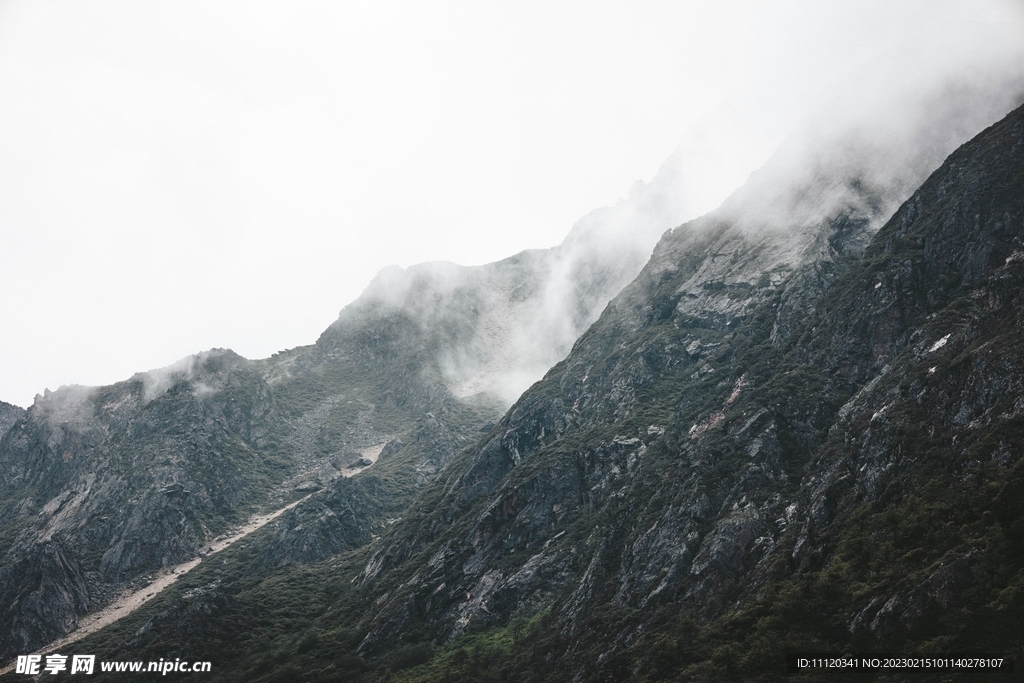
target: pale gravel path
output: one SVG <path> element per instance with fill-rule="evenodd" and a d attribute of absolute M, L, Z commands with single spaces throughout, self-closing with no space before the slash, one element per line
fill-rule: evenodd
<path fill-rule="evenodd" d="M 142 589 L 121 595 L 106 607 L 83 618 L 76 629 L 32 653 L 42 655 L 52 653 L 84 638 L 130 614 L 164 590 L 182 576 L 201 563 L 203 556 L 184 563 L 163 569 L 157 574 L 157 578 Z M 217 553 L 262 527 L 282 514 L 309 498 L 311 494 L 273 512 L 253 517 L 237 531 L 233 534 L 203 546 L 206 558 Z M 17 660 L 0 669 L 0 676 L 13 671 Z"/>

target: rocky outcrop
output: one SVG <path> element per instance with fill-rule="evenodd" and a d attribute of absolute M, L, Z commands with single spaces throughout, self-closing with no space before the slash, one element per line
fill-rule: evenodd
<path fill-rule="evenodd" d="M 357 548 L 369 542 L 380 518 L 374 499 L 363 490 L 362 482 L 340 477 L 324 491 L 282 516 L 275 524 L 273 538 L 263 546 L 259 561 L 264 566 L 279 566 L 287 564 L 305 564 L 322 560 L 346 550 Z"/>
<path fill-rule="evenodd" d="M 2 619 L 6 626 L 0 633 L 0 650 L 7 658 L 13 654 L 30 652 L 41 644 L 56 639 L 77 625 L 79 615 L 85 612 L 89 604 L 89 590 L 85 574 L 79 562 L 67 553 L 59 542 L 49 541 L 33 547 L 26 556 L 0 570 L 0 602 L 3 606 Z"/>
<path fill-rule="evenodd" d="M 121 587 L 154 570 L 191 559 L 216 536 L 247 519 L 259 507 L 277 507 L 295 488 L 326 491 L 282 522 L 269 565 L 310 562 L 367 543 L 418 487 L 431 478 L 497 411 L 490 403 L 464 403 L 422 376 L 410 390 L 419 398 L 405 406 L 387 405 L 388 366 L 357 365 L 343 345 L 336 356 L 312 346 L 265 361 L 251 362 L 229 351 L 213 350 L 108 387 L 66 387 L 40 396 L 28 411 L 8 411 L 18 418 L 0 440 L 0 485 L 5 503 L 0 509 L 0 536 L 7 541 L 0 565 L 6 576 L 0 609 L 17 610 L 17 632 L 0 639 L 0 658 L 32 650 L 73 628 L 79 616 L 101 607 Z M 393 456 L 388 468 L 410 473 L 354 487 L 330 461 L 357 453 L 342 465 L 367 467 L 362 451 L 398 433 L 417 445 L 406 458 Z M 59 541 L 59 561 L 51 564 L 76 570 L 42 579 L 24 570 L 25 563 Z M 42 580 L 83 588 L 75 599 L 44 591 L 56 603 L 31 608 L 19 595 L 32 593 Z M 445 419 L 433 418 L 431 407 Z"/>
<path fill-rule="evenodd" d="M 0 439 L 2 439 L 4 434 L 20 419 L 25 415 L 25 410 L 17 406 L 0 401 Z"/>
<path fill-rule="evenodd" d="M 932 462 L 977 469 L 1012 466 L 1024 370 L 1021 357 L 999 341 L 1022 335 L 1018 281 L 1024 273 L 1024 186 L 1024 110 L 1019 110 L 953 154 L 889 220 L 884 195 L 858 182 L 816 177 L 811 191 L 782 193 L 800 199 L 771 214 L 773 222 L 791 215 L 793 225 L 763 225 L 764 182 L 745 215 L 741 199 L 664 237 L 647 267 L 578 341 L 571 354 L 513 407 L 481 445 L 458 460 L 436 482 L 434 522 L 396 525 L 368 562 L 359 579 L 365 586 L 390 585 L 358 650 L 371 659 L 423 624 L 439 644 L 470 630 L 502 623 L 536 605 L 556 606 L 569 657 L 601 664 L 645 628 L 640 617 L 618 638 L 595 645 L 580 637 L 600 614 L 627 606 L 653 612 L 670 603 L 707 621 L 723 618 L 767 586 L 794 574 L 818 572 L 856 529 L 854 518 L 889 500 L 907 476 L 930 482 Z M 931 547 L 908 572 L 926 574 L 918 583 L 842 617 L 884 642 L 911 632 L 940 606 L 957 605 L 976 585 L 967 560 L 930 567 Z M 952 537 L 944 548 L 970 558 L 978 555 Z M 819 215 L 822 188 L 838 191 Z"/>
<path fill-rule="evenodd" d="M 18 647 L 31 650 L 71 628 L 86 609 L 97 609 L 113 588 L 153 570 L 190 559 L 215 536 L 242 521 L 259 506 L 276 506 L 290 490 L 308 480 L 316 490 L 321 472 L 340 477 L 339 467 L 370 465 L 361 452 L 399 433 L 416 442 L 415 463 L 408 466 L 414 487 L 399 477 L 399 492 L 375 491 L 372 495 L 395 500 L 381 509 L 396 517 L 393 508 L 436 473 L 486 423 L 494 420 L 498 407 L 486 402 L 463 403 L 421 368 L 416 340 L 394 340 L 406 355 L 373 365 L 360 359 L 361 332 L 377 321 L 355 317 L 342 329 L 347 339 L 326 349 L 314 345 L 256 363 L 224 350 L 213 350 L 108 387 L 67 387 L 39 396 L 29 411 L 4 406 L 0 450 L 0 535 L 6 542 L 0 565 L 8 571 L 2 609 L 11 609 L 20 592 L 33 591 L 33 576 L 16 568 L 60 538 L 63 558 L 90 577 L 96 601 L 72 600 L 21 614 Z M 352 488 L 341 482 L 323 497 L 326 506 L 293 514 L 316 517 L 316 524 L 295 521 L 274 546 L 282 552 L 273 564 L 307 561 L 370 541 L 369 529 L 384 523 L 364 496 L 348 500 Z M 345 515 L 354 505 L 360 512 L 355 522 Z M 407 465 L 399 456 L 391 469 Z M 413 399 L 404 402 L 397 386 Z M 0 658 L 16 652 L 0 648 Z"/>
<path fill-rule="evenodd" d="M 453 674 L 477 681 L 469 668 L 499 661 L 504 676 L 518 680 L 586 680 L 763 678 L 782 648 L 825 651 L 944 647 L 1021 649 L 1018 620 L 1023 596 L 1024 360 L 1017 343 L 1024 332 L 1024 109 L 1015 112 L 954 152 L 948 124 L 964 113 L 953 105 L 928 111 L 905 145 L 890 144 L 899 136 L 812 138 L 785 149 L 718 210 L 664 234 L 648 263 L 556 364 L 497 421 L 498 404 L 467 389 L 480 379 L 495 380 L 523 335 L 548 331 L 549 316 L 527 325 L 520 314 L 544 305 L 550 282 L 561 282 L 577 304 L 544 353 L 593 320 L 603 296 L 634 267 L 630 251 L 619 268 L 598 249 L 559 265 L 557 252 L 529 252 L 479 269 L 433 264 L 385 273 L 314 344 L 253 363 L 219 350 L 109 388 L 51 391 L 15 422 L 0 442 L 0 531 L 11 543 L 0 572 L 0 606 L 18 627 L 4 643 L 8 654 L 65 630 L 93 599 L 136 573 L 184 558 L 251 507 L 300 491 L 310 497 L 213 567 L 200 565 L 190 586 L 156 611 L 123 647 L 138 652 L 173 646 L 204 653 L 204 640 L 253 660 L 225 675 L 295 677 L 300 657 L 315 678 L 352 677 L 371 666 L 377 679 L 427 662 L 436 650 Z M 289 632 L 256 613 L 266 607 L 286 616 Z"/>

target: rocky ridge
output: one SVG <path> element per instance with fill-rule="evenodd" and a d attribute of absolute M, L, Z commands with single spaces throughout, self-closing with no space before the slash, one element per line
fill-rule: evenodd
<path fill-rule="evenodd" d="M 665 221 L 665 207 L 653 199 L 666 189 L 655 183 L 622 206 L 593 213 L 577 225 L 565 246 L 528 252 L 474 269 L 441 263 L 385 270 L 315 343 L 252 362 L 226 350 L 209 351 L 108 387 L 65 387 L 42 394 L 28 411 L 0 403 L 0 482 L 6 503 L 0 506 L 0 536 L 9 542 L 0 564 L 0 607 L 17 627 L 0 634 L 0 658 L 33 649 L 74 627 L 84 613 L 96 610 L 147 572 L 192 558 L 209 540 L 257 509 L 279 506 L 301 491 L 322 490 L 309 505 L 280 521 L 281 533 L 262 561 L 272 565 L 313 561 L 365 543 L 484 426 L 492 425 L 505 405 L 563 354 L 609 298 L 638 271 Z M 63 559 L 34 574 L 16 569 L 44 546 Z M 364 454 L 384 448 L 382 463 L 354 482 L 345 479 L 373 462 Z M 45 609 L 27 610 L 26 595 L 46 603 Z M 47 581 L 74 588 L 46 592 Z M 637 240 L 635 226 L 642 224 L 645 237 Z"/>
<path fill-rule="evenodd" d="M 25 413 L 24 409 L 17 406 L 0 401 L 0 439 Z"/>
<path fill-rule="evenodd" d="M 355 497 L 349 503 L 364 511 L 358 518 L 347 518 L 320 550 L 308 546 L 282 554 L 274 563 L 350 548 L 370 541 L 370 530 L 385 522 L 367 511 L 392 509 L 430 478 L 479 427 L 496 418 L 499 409 L 488 401 L 459 400 L 410 361 L 400 383 L 389 377 L 389 364 L 367 364 L 343 343 L 327 351 L 313 345 L 263 361 L 250 361 L 226 350 L 213 350 L 108 387 L 67 387 L 39 396 L 29 411 L 4 411 L 16 418 L 0 441 L 0 485 L 5 493 L 0 511 L 0 533 L 7 542 L 0 569 L 0 607 L 10 628 L 0 630 L 0 656 L 30 651 L 75 627 L 82 615 L 97 610 L 119 592 L 151 571 L 193 558 L 203 546 L 257 510 L 276 508 L 310 490 L 328 488 L 322 495 L 330 501 L 332 483 Z M 392 454 L 390 463 L 363 485 L 338 481 L 370 462 L 342 461 L 347 454 L 369 451 L 401 433 L 410 447 Z M 417 429 L 417 419 L 431 421 L 432 430 Z M 399 384 L 407 391 L 397 396 L 386 388 Z M 352 328 L 377 322 L 355 319 Z M 380 507 L 370 501 L 380 498 L 390 501 Z"/>
<path fill-rule="evenodd" d="M 314 344 L 255 362 L 218 350 L 108 388 L 65 388 L 43 396 L 0 440 L 1 530 L 11 542 L 0 573 L 0 606 L 15 628 L 0 643 L 7 654 L 25 650 L 67 629 L 107 586 L 188 554 L 246 510 L 310 487 L 321 490 L 225 561 L 232 571 L 197 568 L 195 582 L 117 648 L 135 653 L 172 643 L 190 658 L 217 644 L 221 655 L 266 645 L 248 629 L 259 615 L 235 607 L 287 600 L 302 615 L 292 657 L 349 657 L 346 675 L 377 662 L 394 672 L 421 665 L 481 632 L 511 633 L 519 647 L 498 657 L 521 680 L 710 677 L 723 660 L 752 678 L 780 637 L 797 649 L 920 643 L 935 633 L 970 639 L 965 626 L 984 616 L 1007 624 L 1018 602 L 1019 468 L 1020 359 L 1005 351 L 1020 334 L 1021 110 L 950 156 L 907 202 L 902 203 L 945 152 L 928 131 L 891 164 L 893 148 L 853 145 L 794 176 L 784 153 L 717 211 L 665 234 L 645 268 L 555 366 L 495 424 L 499 404 L 456 387 L 452 366 L 490 376 L 497 349 L 480 339 L 516 336 L 496 326 L 519 295 L 539 306 L 534 286 L 550 255 L 528 253 L 476 270 L 434 264 L 384 276 Z M 589 297 L 625 274 L 598 265 L 577 281 Z M 377 463 L 350 479 L 340 474 L 370 447 L 382 449 Z M 289 660 L 276 654 L 253 665 L 253 676 L 267 674 Z M 284 590 L 294 580 L 321 601 Z M 997 642 L 1018 648 L 1011 629 Z"/>
<path fill-rule="evenodd" d="M 1018 110 L 952 155 L 876 235 L 878 197 L 851 182 L 848 197 L 864 197 L 864 203 L 842 202 L 817 225 L 801 222 L 780 241 L 715 214 L 666 235 L 639 279 L 618 296 L 568 356 L 514 406 L 485 442 L 436 482 L 438 514 L 413 528 L 397 527 L 366 564 L 358 580 L 396 586 L 379 605 L 358 651 L 376 657 L 422 622 L 441 644 L 471 629 L 504 624 L 517 614 L 548 606 L 563 637 L 561 658 L 583 675 L 622 653 L 643 668 L 646 658 L 637 644 L 649 621 L 639 615 L 614 639 L 593 643 L 594 613 L 640 609 L 651 615 L 668 603 L 705 620 L 719 618 L 758 596 L 758 587 L 822 569 L 856 530 L 853 520 L 885 505 L 910 504 L 902 481 L 911 472 L 929 486 L 952 486 L 992 461 L 1006 487 L 1016 461 L 1014 439 L 1021 397 L 1019 358 L 1000 340 L 1021 335 L 1016 285 L 1023 233 L 1024 110 Z M 923 574 L 922 584 L 906 593 L 867 596 L 848 622 L 884 643 L 895 634 L 905 635 L 938 607 L 962 606 L 978 579 L 969 569 L 980 561 L 968 538 L 952 539 L 924 548 L 910 575 Z M 936 481 L 926 475 L 936 461 L 956 478 Z"/>

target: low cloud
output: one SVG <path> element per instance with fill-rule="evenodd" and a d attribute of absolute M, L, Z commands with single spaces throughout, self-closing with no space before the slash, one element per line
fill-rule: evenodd
<path fill-rule="evenodd" d="M 934 45 L 918 44 L 878 58 L 847 78 L 817 104 L 761 169 L 753 171 L 736 163 L 757 155 L 735 153 L 735 135 L 742 136 L 743 125 L 709 124 L 705 131 L 695 129 L 649 184 L 638 181 L 618 205 L 598 209 L 579 220 L 559 247 L 530 251 L 478 268 L 439 263 L 383 270 L 361 298 L 406 311 L 426 330 L 441 326 L 453 332 L 450 345 L 439 345 L 438 365 L 457 395 L 486 392 L 509 404 L 567 354 L 575 341 L 597 318 L 609 301 L 640 272 L 661 234 L 725 201 L 715 214 L 752 233 L 774 232 L 799 243 L 805 231 L 842 212 L 867 219 L 870 233 L 877 229 L 953 150 L 1024 100 L 1024 52 L 960 49 L 939 56 Z M 739 182 L 749 173 L 749 181 L 726 198 L 725 181 Z M 734 119 L 742 123 L 752 119 L 748 112 Z M 748 139 L 764 140 L 766 136 L 749 134 Z"/>

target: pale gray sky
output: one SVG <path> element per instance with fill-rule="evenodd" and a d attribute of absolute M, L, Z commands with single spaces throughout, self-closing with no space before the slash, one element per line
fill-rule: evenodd
<path fill-rule="evenodd" d="M 597 207 L 615 204 L 638 178 L 647 181 L 680 143 L 718 151 L 705 183 L 689 189 L 695 206 L 708 211 L 757 166 L 797 120 L 872 61 L 906 50 L 910 80 L 945 62 L 986 64 L 1020 52 L 1024 34 L 1020 1 L 863 0 L 754 2 L 351 2 L 123 2 L 28 0 L 0 2 L 0 359 L 0 400 L 27 406 L 35 393 L 64 384 L 106 384 L 209 347 L 229 347 L 250 358 L 313 341 L 380 268 L 439 259 L 474 265 L 561 241 L 575 220 Z"/>

